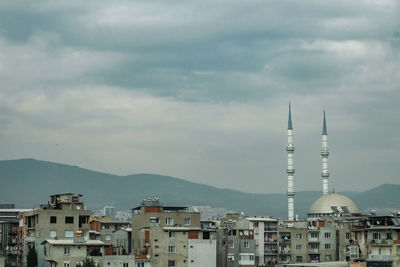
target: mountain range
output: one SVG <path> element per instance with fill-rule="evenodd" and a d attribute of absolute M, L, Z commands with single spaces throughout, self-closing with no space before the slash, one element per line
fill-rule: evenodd
<path fill-rule="evenodd" d="M 17 207 L 30 208 L 47 203 L 50 195 L 59 193 L 72 192 L 83 194 L 85 203 L 89 209 L 98 209 L 106 205 L 113 205 L 118 210 L 127 210 L 140 205 L 141 200 L 148 197 L 157 197 L 166 205 L 209 205 L 213 207 L 221 207 L 238 212 L 243 212 L 247 215 L 266 215 L 279 218 L 287 218 L 287 197 L 285 193 L 263 194 L 248 193 L 227 189 L 222 189 L 211 186 L 191 182 L 173 177 L 151 174 L 136 174 L 124 176 L 113 175 L 89 170 L 74 166 L 32 159 L 21 159 L 19 160 L 6 160 L 0 161 L 0 203 L 15 203 Z M 375 188 L 361 192 L 340 192 L 351 198 L 362 212 L 367 212 L 371 209 L 375 209 L 379 212 L 386 213 L 400 208 L 400 185 L 394 184 L 384 184 Z M 321 195 L 321 191 L 302 191 L 295 194 L 295 213 L 304 219 L 310 206 Z"/>

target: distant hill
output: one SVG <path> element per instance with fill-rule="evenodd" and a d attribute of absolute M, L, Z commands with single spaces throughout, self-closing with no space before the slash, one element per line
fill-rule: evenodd
<path fill-rule="evenodd" d="M 172 177 L 150 174 L 137 174 L 125 176 L 120 176 L 92 171 L 74 166 L 30 159 L 0 161 L 0 203 L 14 203 L 19 207 L 27 208 L 48 202 L 50 195 L 65 192 L 77 192 L 84 195 L 84 200 L 88 207 L 94 209 L 113 204 L 119 210 L 128 209 L 138 206 L 141 200 L 147 197 L 158 197 L 167 205 L 209 205 L 215 207 L 222 207 L 239 212 L 243 211 L 249 215 L 266 215 L 283 218 L 287 217 L 287 199 L 286 194 L 255 194 L 226 189 L 221 189 L 211 186 L 189 182 L 185 180 Z M 361 211 L 366 211 L 369 209 L 386 210 L 400 209 L 400 185 L 393 185 L 386 184 L 363 192 L 342 192 L 354 201 Z M 296 193 L 295 199 L 296 213 L 303 218 L 312 204 L 320 195 L 320 191 L 304 191 Z"/>

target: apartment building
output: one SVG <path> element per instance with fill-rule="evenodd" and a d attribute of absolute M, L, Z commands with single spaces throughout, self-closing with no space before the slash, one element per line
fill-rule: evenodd
<path fill-rule="evenodd" d="M 370 225 L 367 232 L 368 254 L 366 261 L 368 266 L 395 267 L 400 266 L 400 224 L 398 218 L 391 216 L 371 216 L 369 221 Z"/>
<path fill-rule="evenodd" d="M 248 228 L 254 231 L 255 249 L 255 260 L 256 266 L 273 266 L 278 263 L 278 253 L 279 249 L 278 242 L 278 220 L 273 218 L 265 217 L 248 217 L 247 219 L 250 223 Z"/>
<path fill-rule="evenodd" d="M 103 241 L 105 245 L 105 250 L 106 255 L 126 255 L 130 254 L 131 250 L 131 226 L 130 222 L 122 221 L 117 221 L 100 218 L 94 218 L 89 222 L 89 226 L 91 239 L 95 239 Z"/>
<path fill-rule="evenodd" d="M 140 205 L 132 210 L 132 251 L 137 259 L 149 259 L 155 267 L 173 267 L 216 266 L 216 233 L 214 229 L 201 229 L 200 216 L 199 212 L 190 212 L 186 207 L 174 206 L 165 206 L 157 199 L 144 199 Z"/>
<path fill-rule="evenodd" d="M 22 213 L 30 210 L 28 209 L 15 209 L 15 206 L 12 204 L 0 204 L 0 253 L 3 254 L 6 266 L 20 266 L 24 261 L 24 250 L 22 234 L 22 225 L 21 221 L 23 217 Z"/>
<path fill-rule="evenodd" d="M 279 247 L 279 264 L 297 263 L 301 263 L 308 262 L 307 237 L 307 221 L 290 221 L 288 222 L 280 222 L 278 226 L 279 237 L 278 241 Z"/>
<path fill-rule="evenodd" d="M 81 239 L 86 240 L 88 239 L 89 226 L 88 223 L 90 211 L 85 209 L 84 205 L 81 199 L 83 195 L 72 193 L 66 193 L 49 196 L 51 199 L 47 205 L 42 205 L 40 209 L 36 209 L 31 211 L 27 211 L 23 213 L 24 217 L 23 225 L 24 233 L 24 250 L 27 251 L 29 247 L 33 247 L 36 249 L 38 257 L 38 266 L 50 266 L 49 262 L 45 260 L 45 251 L 43 241 L 56 240 L 56 239 L 61 241 L 68 240 L 72 241 L 78 235 Z"/>
<path fill-rule="evenodd" d="M 44 260 L 48 263 L 48 266 L 53 267 L 59 266 L 68 267 L 74 267 L 82 263 L 82 261 L 88 257 L 92 258 L 96 265 L 103 266 L 103 259 L 104 243 L 99 240 L 84 240 L 77 238 L 73 240 L 61 239 L 63 240 L 56 240 L 50 239 L 44 241 L 40 244 L 43 245 Z"/>
<path fill-rule="evenodd" d="M 250 266 L 256 266 L 255 257 L 255 250 L 254 229 L 250 229 L 250 223 L 245 216 L 238 214 L 228 214 L 220 220 L 220 226 L 218 230 L 217 264 L 218 267 L 227 267 Z"/>

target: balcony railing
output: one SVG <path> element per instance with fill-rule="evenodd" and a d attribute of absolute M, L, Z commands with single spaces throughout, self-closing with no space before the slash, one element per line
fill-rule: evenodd
<path fill-rule="evenodd" d="M 309 248 L 308 251 L 309 254 L 319 254 L 319 249 L 315 249 Z"/>
<path fill-rule="evenodd" d="M 266 238 L 268 239 L 264 239 L 264 243 L 277 243 L 277 239 L 276 239 Z"/>
<path fill-rule="evenodd" d="M 264 255 L 274 255 L 278 254 L 278 250 L 264 250 Z"/>
<path fill-rule="evenodd" d="M 266 227 L 265 226 L 264 231 L 276 231 L 279 229 L 276 227 Z"/>

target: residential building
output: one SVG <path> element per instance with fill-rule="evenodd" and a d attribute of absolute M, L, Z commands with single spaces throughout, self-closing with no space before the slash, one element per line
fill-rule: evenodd
<path fill-rule="evenodd" d="M 27 251 L 29 247 L 33 247 L 36 249 L 38 257 L 38 266 L 49 266 L 48 261 L 45 261 L 43 241 L 56 240 L 56 239 L 63 242 L 71 241 L 78 236 L 85 241 L 89 239 L 89 222 L 90 211 L 85 209 L 84 205 L 81 199 L 83 195 L 72 193 L 65 193 L 61 194 L 52 195 L 50 202 L 46 205 L 42 205 L 40 209 L 24 212 L 24 220 L 23 224 L 24 230 L 24 250 Z"/>
<path fill-rule="evenodd" d="M 60 266 L 67 267 L 74 267 L 82 263 L 82 261 L 89 257 L 99 266 L 103 266 L 103 259 L 104 243 L 99 240 L 85 240 L 77 238 L 78 239 L 70 240 L 65 239 L 59 240 L 53 240 L 49 239 L 42 242 L 44 255 L 44 259 L 49 265 L 47 266 L 54 267 Z"/>
<path fill-rule="evenodd" d="M 250 266 L 256 266 L 255 257 L 255 250 L 254 229 L 250 229 L 250 223 L 246 216 L 238 214 L 228 214 L 220 220 L 220 226 L 218 230 L 217 262 L 217 267 L 227 267 Z"/>
<path fill-rule="evenodd" d="M 0 209 L 0 251 L 3 255 L 7 266 L 19 266 L 23 263 L 24 255 L 23 245 L 22 230 L 23 225 L 21 221 L 23 217 L 22 213 L 30 210 L 26 209 L 15 209 L 14 205 L 10 204 L 9 205 L 1 204 Z"/>
<path fill-rule="evenodd" d="M 278 220 L 273 218 L 265 217 L 248 217 L 247 219 L 249 222 L 249 229 L 254 230 L 255 250 L 255 262 L 256 266 L 273 266 L 278 263 Z"/>
<path fill-rule="evenodd" d="M 139 207 L 132 209 L 132 251 L 137 259 L 149 259 L 155 267 L 209 266 L 211 267 L 216 266 L 216 232 L 211 229 L 201 229 L 200 214 L 197 212 L 189 212 L 187 207 L 175 206 L 165 206 L 157 199 L 144 199 Z"/>

